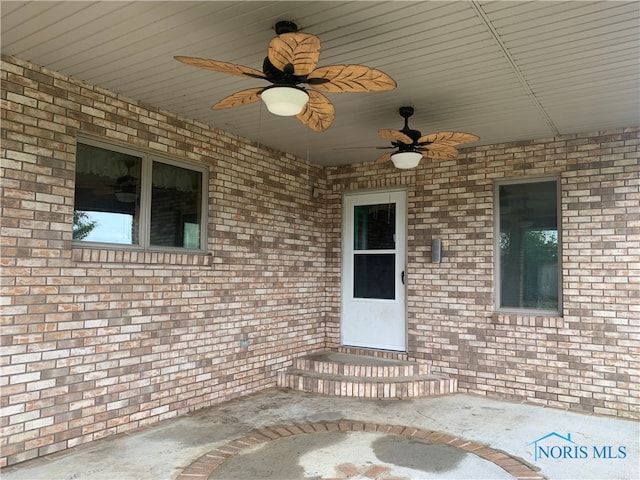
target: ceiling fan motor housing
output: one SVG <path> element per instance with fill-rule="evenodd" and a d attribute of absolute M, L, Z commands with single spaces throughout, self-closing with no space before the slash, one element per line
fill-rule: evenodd
<path fill-rule="evenodd" d="M 417 143 L 418 139 L 422 136 L 420 131 L 409 129 L 404 127 L 401 131 L 412 139 L 414 144 Z"/>
<path fill-rule="evenodd" d="M 264 60 L 263 65 L 263 73 L 265 74 L 265 78 L 276 86 L 294 86 L 302 83 L 306 83 L 306 76 L 298 76 L 293 74 L 294 65 L 288 64 L 283 71 L 280 70 L 273 65 L 267 56 Z"/>

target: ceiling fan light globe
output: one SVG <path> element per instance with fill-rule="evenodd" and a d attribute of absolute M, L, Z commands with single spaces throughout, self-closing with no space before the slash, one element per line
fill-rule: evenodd
<path fill-rule="evenodd" d="M 260 96 L 269 111 L 275 115 L 284 116 L 295 116 L 301 112 L 309 99 L 309 95 L 302 89 L 291 87 L 272 87 L 263 91 Z"/>
<path fill-rule="evenodd" d="M 401 153 L 396 153 L 391 156 L 391 159 L 395 167 L 401 169 L 408 169 L 417 167 L 422 157 L 422 154 L 417 152 L 399 152 Z"/>

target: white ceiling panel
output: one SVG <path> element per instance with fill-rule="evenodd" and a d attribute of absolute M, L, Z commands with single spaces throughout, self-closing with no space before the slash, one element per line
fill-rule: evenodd
<path fill-rule="evenodd" d="M 130 97 L 327 166 L 374 160 L 379 152 L 373 149 L 344 149 L 348 146 L 388 146 L 376 133 L 381 128 L 400 129 L 404 123 L 397 110 L 405 104 L 416 108 L 409 125 L 425 134 L 443 130 L 467 131 L 481 136 L 476 146 L 603 129 L 640 125 L 640 3 L 636 1 L 449 1 L 356 1 L 348 2 L 172 1 L 91 2 L 1 1 L 1 51 Z M 264 80 L 234 77 L 185 65 L 174 60 L 175 55 L 205 57 L 260 69 L 278 20 L 294 20 L 302 31 L 319 36 L 322 43 L 319 66 L 338 64 L 361 64 L 382 70 L 395 79 L 399 87 L 387 92 L 327 95 L 336 107 L 336 120 L 325 133 L 311 132 L 295 118 L 274 117 L 260 102 L 227 110 L 212 110 L 210 105 L 241 89 L 268 85 Z"/>

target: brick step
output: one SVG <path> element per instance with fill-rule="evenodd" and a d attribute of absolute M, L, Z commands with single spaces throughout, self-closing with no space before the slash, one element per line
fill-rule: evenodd
<path fill-rule="evenodd" d="M 370 356 L 331 352 L 320 352 L 294 359 L 293 365 L 294 369 L 327 374 L 374 378 L 399 377 L 405 377 L 415 375 L 425 375 L 430 373 L 430 364 L 379 358 Z"/>
<path fill-rule="evenodd" d="M 407 377 L 393 377 L 373 379 L 358 377 L 335 375 L 296 370 L 291 370 L 278 373 L 278 388 L 287 388 L 298 391 L 328 395 L 348 397 L 371 398 L 398 398 L 425 397 L 455 393 L 457 389 L 457 380 L 440 375 L 432 374 Z"/>
<path fill-rule="evenodd" d="M 457 392 L 457 380 L 442 375 L 430 373 L 428 364 L 424 363 L 362 355 L 349 354 L 340 352 L 318 352 L 294 359 L 292 368 L 277 373 L 277 387 L 305 392 L 336 396 L 366 398 L 399 398 L 424 397 L 448 394 Z"/>
<path fill-rule="evenodd" d="M 392 351 L 371 349 L 367 349 L 360 347 L 340 346 L 337 351 L 341 353 L 345 353 L 357 355 L 371 356 L 379 358 L 408 361 L 408 357 L 407 353 L 403 352 L 398 352 Z"/>

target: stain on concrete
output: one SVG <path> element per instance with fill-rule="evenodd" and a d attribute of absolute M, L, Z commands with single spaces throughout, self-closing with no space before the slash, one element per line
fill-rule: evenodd
<path fill-rule="evenodd" d="M 210 475 L 209 480 L 223 479 L 227 480 L 268 479 L 286 480 L 290 479 L 321 480 L 327 478 L 357 478 L 380 479 L 419 478 L 399 476 L 409 472 L 422 474 L 426 478 L 431 474 L 439 474 L 454 471 L 462 460 L 471 455 L 476 463 L 481 460 L 469 453 L 451 446 L 390 434 L 359 432 L 321 432 L 323 433 L 305 434 L 274 440 L 243 451 L 227 460 Z M 354 472 L 345 470 L 349 465 Z"/>
<path fill-rule="evenodd" d="M 378 458 L 384 462 L 411 469 L 427 472 L 444 472 L 452 470 L 469 454 L 457 448 L 446 445 L 432 443 L 425 440 L 411 439 L 395 435 L 388 435 L 374 440 L 371 447 Z"/>
<path fill-rule="evenodd" d="M 275 440 L 244 451 L 226 461 L 209 476 L 209 480 L 232 480 L 265 479 L 281 480 L 292 479 L 319 480 L 320 476 L 305 476 L 305 469 L 300 465 L 299 459 L 307 453 L 323 449 L 340 442 L 345 438 L 345 432 L 329 432 L 306 435 L 299 435 Z"/>

